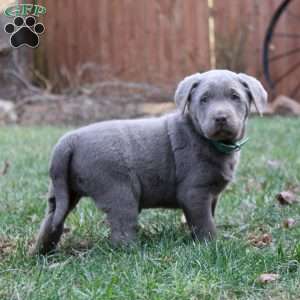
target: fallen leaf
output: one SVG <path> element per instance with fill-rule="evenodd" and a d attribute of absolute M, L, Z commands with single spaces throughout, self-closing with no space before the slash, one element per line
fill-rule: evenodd
<path fill-rule="evenodd" d="M 268 283 L 273 282 L 279 279 L 279 274 L 273 273 L 263 273 L 265 274 L 261 274 L 258 279 L 258 282 L 265 284 Z"/>
<path fill-rule="evenodd" d="M 166 262 L 171 262 L 172 261 L 172 257 L 168 256 L 164 256 L 163 261 Z"/>
<path fill-rule="evenodd" d="M 262 184 L 256 180 L 252 178 L 248 178 L 250 179 L 247 179 L 247 182 L 245 188 L 248 193 L 254 190 L 261 190 L 262 188 Z"/>
<path fill-rule="evenodd" d="M 272 238 L 271 234 L 266 234 L 266 233 L 262 235 L 262 242 L 267 243 L 265 244 L 270 244 L 272 242 Z"/>
<path fill-rule="evenodd" d="M 285 190 L 290 191 L 295 194 L 300 196 L 300 184 L 293 183 L 289 182 L 288 183 L 287 181 Z"/>
<path fill-rule="evenodd" d="M 280 161 L 276 160 L 267 160 L 267 164 L 270 168 L 275 169 L 277 169 L 281 167 L 282 163 Z"/>
<path fill-rule="evenodd" d="M 276 198 L 281 205 L 290 205 L 298 201 L 296 194 L 290 191 L 282 191 L 281 193 L 277 194 Z"/>
<path fill-rule="evenodd" d="M 16 246 L 16 245 L 13 241 L 5 240 L 1 240 L 0 238 L 0 255 L 3 254 L 5 255 L 9 254 L 14 251 L 14 250 Z"/>
<path fill-rule="evenodd" d="M 264 273 L 266 274 L 261 274 L 258 279 L 259 282 L 264 284 L 276 281 L 277 280 L 280 278 L 279 274 L 273 273 Z"/>
<path fill-rule="evenodd" d="M 54 263 L 50 265 L 48 265 L 50 266 L 47 268 L 52 269 L 59 267 L 62 267 L 66 265 L 68 262 L 69 261 L 65 261 L 63 262 Z"/>
<path fill-rule="evenodd" d="M 289 219 L 285 219 L 283 222 L 283 227 L 285 228 L 289 228 L 287 229 L 294 227 L 296 223 L 296 220 L 292 218 L 287 218 Z"/>
<path fill-rule="evenodd" d="M 256 247 L 260 248 L 268 246 L 272 243 L 272 235 L 269 233 L 258 234 L 260 235 L 251 234 L 248 238 L 250 244 Z"/>

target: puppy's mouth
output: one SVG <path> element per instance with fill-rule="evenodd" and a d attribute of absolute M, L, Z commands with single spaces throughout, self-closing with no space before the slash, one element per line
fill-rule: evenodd
<path fill-rule="evenodd" d="M 207 138 L 217 141 L 226 143 L 235 142 L 237 139 L 237 135 L 238 135 L 236 131 L 228 128 L 226 127 L 216 127 L 211 133 L 207 135 Z"/>

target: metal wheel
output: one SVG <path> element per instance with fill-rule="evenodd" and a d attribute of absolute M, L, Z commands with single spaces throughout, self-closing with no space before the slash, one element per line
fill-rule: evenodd
<path fill-rule="evenodd" d="M 279 90 L 283 93 L 293 98 L 300 98 L 300 8 L 299 1 L 289 0 L 283 0 L 280 5 L 276 10 L 268 26 L 265 37 L 263 47 L 263 59 L 264 75 L 267 82 L 272 91 L 275 93 Z"/>

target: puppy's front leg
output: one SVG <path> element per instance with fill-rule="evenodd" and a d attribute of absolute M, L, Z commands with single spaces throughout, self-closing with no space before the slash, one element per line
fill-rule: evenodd
<path fill-rule="evenodd" d="M 194 239 L 205 240 L 209 240 L 213 238 L 216 234 L 216 227 L 213 220 L 212 211 L 214 197 L 210 196 L 205 190 L 199 189 L 190 189 L 186 194 L 186 195 L 182 201 L 182 207 L 186 218 Z"/>

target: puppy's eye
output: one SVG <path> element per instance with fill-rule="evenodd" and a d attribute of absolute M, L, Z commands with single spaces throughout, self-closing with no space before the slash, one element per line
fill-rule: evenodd
<path fill-rule="evenodd" d="M 240 97 L 237 93 L 232 93 L 231 96 L 231 100 L 238 101 L 240 101 L 241 98 Z"/>
<path fill-rule="evenodd" d="M 200 98 L 200 102 L 203 103 L 204 103 L 208 102 L 209 96 L 208 95 L 204 95 Z"/>

